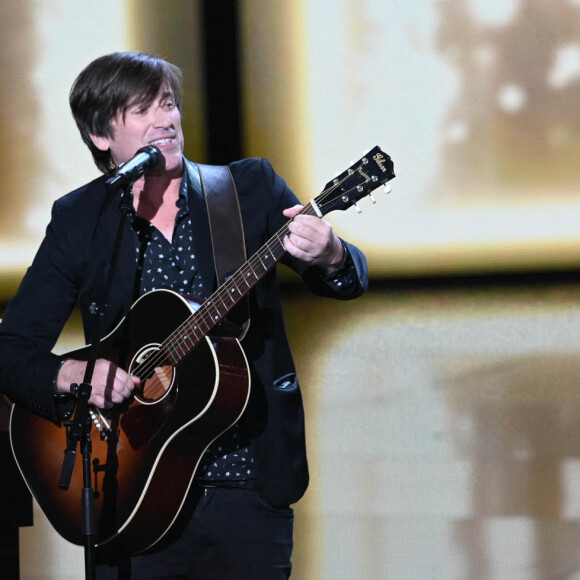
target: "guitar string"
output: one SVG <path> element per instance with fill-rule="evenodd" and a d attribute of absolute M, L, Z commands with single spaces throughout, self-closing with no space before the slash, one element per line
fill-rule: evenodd
<path fill-rule="evenodd" d="M 237 271 L 233 274 L 226 284 L 220 286 L 212 296 L 166 339 L 157 353 L 139 365 L 139 375 L 147 377 L 153 375 L 156 368 L 163 366 L 163 362 L 171 363 L 167 358 L 172 356 L 177 363 L 195 347 L 207 334 L 238 302 L 261 278 L 268 271 L 282 258 L 276 256 L 273 262 L 266 266 L 261 258 L 271 260 L 271 256 L 275 251 L 268 254 L 270 258 L 265 257 L 264 250 L 271 250 L 270 243 L 277 240 L 281 248 L 284 248 L 279 236 L 283 238 L 288 234 L 288 224 L 285 224 L 276 234 Z M 229 307 L 223 299 L 227 296 L 228 303 L 231 299 L 229 288 L 230 282 L 241 277 L 243 273 L 249 274 L 248 265 L 254 275 L 252 279 L 252 284 L 248 284 L 246 276 L 242 277 L 248 288 L 243 293 L 236 282 L 236 289 L 240 295 Z M 330 194 L 355 172 L 346 174 L 343 180 L 337 179 L 332 186 L 322 192 L 316 199 L 322 204 Z M 148 390 L 153 398 L 163 395 L 166 391 L 161 381 L 157 379 L 158 389 L 147 383 Z M 195 341 L 190 341 L 190 346 L 186 344 L 185 353 L 181 352 L 184 343 L 183 339 L 187 330 L 194 331 Z M 299 214 L 315 214 L 314 209 L 310 203 L 303 207 Z M 226 309 L 223 315 L 215 304 L 218 298 Z M 212 306 L 218 314 L 217 321 L 208 311 Z M 259 277 L 255 271 L 260 266 L 264 269 Z M 347 195 L 356 188 L 347 191 L 342 194 Z M 205 327 L 205 334 L 202 330 L 201 326 Z M 179 356 L 174 356 L 177 351 Z M 200 329 L 202 334 L 198 336 Z"/>
<path fill-rule="evenodd" d="M 276 253 L 276 248 L 265 256 L 264 252 L 276 240 L 280 246 L 278 250 L 284 246 L 281 240 L 288 232 L 288 224 L 285 224 L 266 244 L 229 278 L 228 282 L 219 287 L 210 298 L 172 333 L 163 344 L 159 352 L 158 360 L 162 360 L 161 349 L 165 349 L 166 354 L 175 358 L 182 358 L 183 354 L 179 345 L 183 344 L 183 335 L 189 337 L 192 333 L 196 340 L 196 344 L 205 337 L 208 331 L 217 324 L 216 319 L 210 309 L 221 315 L 219 302 L 226 308 L 226 313 L 261 279 L 261 275 L 268 271 L 277 260 L 274 260 L 273 264 L 265 265 L 263 260 L 271 260 L 271 256 Z M 234 300 L 230 307 L 225 303 L 231 301 L 231 296 L 229 288 L 234 283 L 239 294 L 238 300 Z M 302 213 L 307 213 L 312 210 L 311 206 L 304 206 Z M 150 358 L 143 362 L 156 365 L 155 361 Z M 249 284 L 246 274 L 254 274 Z M 152 371 L 150 364 L 142 370 Z M 243 287 L 247 285 L 247 292 Z"/>
<path fill-rule="evenodd" d="M 283 249 L 283 242 L 279 239 L 286 236 L 287 232 L 287 224 L 278 232 L 243 266 L 229 279 L 233 281 L 241 277 L 242 273 L 247 270 L 246 265 L 250 266 L 257 280 L 253 280 L 251 287 L 262 277 L 255 274 L 255 266 L 261 266 L 264 270 L 261 275 L 268 271 L 273 265 L 271 262 L 267 267 L 263 262 L 263 258 L 270 261 L 272 252 L 265 254 L 265 250 L 271 250 L 270 242 L 277 240 L 280 245 L 280 249 Z M 202 318 L 206 313 L 202 310 L 204 305 L 206 310 L 217 301 L 210 298 L 202 307 L 183 324 L 185 330 L 189 324 L 189 330 L 199 330 L 198 326 L 203 322 L 208 330 L 216 323 L 214 317 L 211 318 L 211 324 Z M 226 301 L 230 302 L 231 296 L 229 289 L 230 285 L 226 283 L 217 289 L 213 297 L 220 300 L 226 309 L 226 314 L 233 306 L 227 306 Z M 337 178 L 333 185 L 319 195 L 316 200 L 321 200 L 320 203 L 324 203 L 326 197 L 331 193 L 347 179 L 357 171 L 353 170 L 346 174 L 342 181 Z M 166 340 L 163 346 L 169 348 L 175 343 L 175 336 L 180 334 L 180 327 Z M 300 213 L 304 214 L 307 213 L 314 214 L 312 204 L 307 204 Z M 240 293 L 240 297 L 246 295 L 238 288 L 239 284 L 236 284 L 236 289 Z M 218 306 L 213 305 L 219 315 L 223 316 Z M 342 194 L 347 196 L 354 188 L 350 189 Z M 192 326 L 196 321 L 196 313 L 200 324 Z M 281 258 L 275 257 L 274 264 Z M 237 304 L 237 300 L 233 300 L 233 305 Z M 217 319 L 219 322 L 220 318 L 218 315 Z"/>
<path fill-rule="evenodd" d="M 164 341 L 157 352 L 135 368 L 138 372 L 137 376 L 148 377 L 155 374 L 155 368 L 162 367 L 164 362 L 173 367 L 168 357 L 172 357 L 176 364 L 188 354 L 207 334 L 238 302 L 282 257 L 275 256 L 276 250 L 271 251 L 270 245 L 272 241 L 277 241 L 279 245 L 278 250 L 283 249 L 282 239 L 289 233 L 288 222 L 241 267 L 223 284 L 194 312 Z M 347 173 L 342 180 L 337 178 L 330 187 L 323 191 L 316 199 L 320 205 L 324 204 L 329 195 L 357 171 L 353 169 L 352 173 Z M 238 291 L 239 297 L 228 307 L 224 299 L 231 301 L 230 285 L 238 278 L 246 284 L 247 288 L 242 293 L 237 282 L 234 287 Z M 157 380 L 159 387 L 154 389 L 152 385 L 148 385 L 147 391 L 152 393 L 152 397 L 162 396 L 166 391 L 161 381 Z M 311 203 L 307 203 L 297 215 L 312 215 L 316 213 Z M 214 303 L 219 300 L 225 308 L 225 313 L 221 313 L 219 306 Z M 249 275 L 253 274 L 252 283 L 248 284 L 246 273 Z M 215 317 L 209 311 L 212 306 L 219 316 Z M 274 260 L 266 266 L 262 258 L 270 261 L 274 254 Z M 342 193 L 347 196 L 359 185 Z M 260 266 L 263 270 L 260 275 L 256 274 L 256 269 L 260 270 Z M 190 334 L 194 335 L 195 341 L 190 340 Z M 185 339 L 189 339 L 189 346 L 185 343 Z M 185 345 L 185 352 L 179 347 Z M 264 250 L 269 250 L 268 254 L 264 254 Z M 144 394 L 145 385 L 141 385 Z M 175 353 L 180 353 L 176 358 Z M 206 329 L 204 334 L 202 327 Z"/>
<path fill-rule="evenodd" d="M 248 264 L 254 275 L 251 284 L 247 284 L 247 278 L 243 277 L 248 288 L 243 294 L 237 281 L 234 285 L 240 296 L 236 300 L 232 300 L 230 290 L 231 284 L 226 284 L 219 287 L 211 298 L 195 312 L 164 341 L 157 355 L 147 360 L 147 364 L 139 373 L 149 377 L 160 365 L 156 362 L 167 361 L 168 356 L 173 358 L 177 363 L 193 349 L 207 334 L 238 302 L 261 278 L 264 274 L 278 262 L 281 256 L 274 256 L 274 261 L 266 265 L 262 258 L 269 261 L 276 252 L 264 255 L 264 250 L 271 250 L 270 243 L 277 240 L 280 245 L 279 249 L 283 249 L 283 243 L 279 240 L 287 235 L 287 223 L 243 266 L 229 279 L 234 282 L 244 272 L 251 274 L 247 270 Z M 336 179 L 331 187 L 321 193 L 316 199 L 323 203 L 326 197 L 347 179 L 355 173 L 358 169 L 346 174 L 343 180 Z M 167 390 L 159 379 L 154 382 L 160 386 L 156 390 L 149 383 L 147 386 L 153 397 L 164 394 Z M 185 352 L 183 352 L 184 339 L 180 338 L 178 343 L 176 337 L 189 337 L 190 332 L 185 336 L 185 330 L 194 331 L 195 341 L 190 341 L 189 345 L 185 344 Z M 313 214 L 312 204 L 307 204 L 300 213 L 304 214 L 308 213 Z M 255 271 L 256 266 L 261 266 L 264 270 L 259 277 Z M 215 305 L 217 298 L 225 308 L 224 314 L 220 310 L 219 305 Z M 209 310 L 212 305 L 218 317 L 210 316 Z M 202 326 L 205 327 L 205 332 L 198 336 Z M 347 196 L 354 188 L 342 193 Z M 179 352 L 179 357 L 175 356 L 175 352 Z M 225 301 L 233 303 L 228 306 Z"/>
<path fill-rule="evenodd" d="M 227 283 L 219 287 L 210 298 L 183 323 L 166 339 L 157 352 L 145 361 L 138 371 L 138 375 L 149 376 L 164 362 L 178 362 L 196 346 L 207 334 L 239 301 L 255 284 L 270 267 L 266 266 L 262 259 L 253 256 L 245 265 L 231 276 Z M 162 395 L 166 390 L 160 382 L 153 384 L 147 383 L 147 398 L 155 398 Z M 252 283 L 248 284 L 247 278 L 243 275 L 243 282 L 237 279 L 242 278 L 242 272 L 251 270 L 254 275 Z M 235 300 L 231 295 L 229 289 L 234 284 L 238 294 Z M 284 227 L 272 238 L 278 238 L 286 227 Z M 242 292 L 243 286 L 247 286 L 247 292 Z M 261 248 L 262 255 L 264 249 L 268 244 Z M 219 316 L 213 316 L 215 311 Z M 225 311 L 222 315 L 222 306 Z"/>
<path fill-rule="evenodd" d="M 231 276 L 227 283 L 219 287 L 210 298 L 172 333 L 161 346 L 157 353 L 146 360 L 139 368 L 139 375 L 148 376 L 154 372 L 156 368 L 162 365 L 169 357 L 178 362 L 196 346 L 219 321 L 261 278 L 261 276 L 273 266 L 266 266 L 258 254 L 263 254 L 264 249 L 276 238 L 281 247 L 283 247 L 280 237 L 284 235 L 287 225 L 278 231 L 268 243 L 241 268 Z M 153 397 L 161 395 L 166 391 L 160 383 L 155 391 L 150 384 L 147 390 Z M 244 271 L 251 271 L 254 275 L 252 283 L 248 284 L 246 276 L 242 276 Z M 233 299 L 228 288 L 234 284 L 238 294 L 237 299 Z M 222 315 L 220 303 L 226 311 Z M 217 312 L 219 316 L 215 318 L 213 312 Z M 246 285 L 247 291 L 242 291 Z M 269 254 L 275 254 L 275 250 Z"/>

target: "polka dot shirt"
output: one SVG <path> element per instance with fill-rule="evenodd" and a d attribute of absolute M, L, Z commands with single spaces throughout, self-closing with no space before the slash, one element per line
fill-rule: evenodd
<path fill-rule="evenodd" d="M 169 242 L 159 230 L 144 218 L 133 215 L 133 228 L 136 244 L 136 259 L 140 284 L 140 294 L 162 288 L 169 289 L 195 297 L 207 297 L 208 293 L 204 287 L 200 277 L 192 225 L 189 211 L 187 179 L 183 179 L 177 203 L 178 210 L 174 228 L 173 241 Z M 231 485 L 240 484 L 256 478 L 254 458 L 249 445 L 239 426 L 235 425 L 213 443 L 205 453 L 196 475 L 200 479 L 215 482 L 227 482 Z"/>

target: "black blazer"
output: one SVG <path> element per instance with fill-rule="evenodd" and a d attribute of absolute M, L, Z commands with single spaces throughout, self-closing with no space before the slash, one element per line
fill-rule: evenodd
<path fill-rule="evenodd" d="M 44 239 L 0 325 L 0 389 L 12 400 L 53 421 L 59 421 L 60 415 L 54 396 L 54 381 L 63 357 L 50 353 L 74 307 L 78 304 L 83 321 L 86 339 L 90 340 L 95 319 L 90 313 L 91 303 L 101 303 L 120 217 L 119 200 L 107 192 L 103 176 L 55 201 Z M 302 400 L 284 325 L 275 268 L 264 277 L 251 293 L 250 302 L 251 326 L 242 343 L 251 368 L 252 378 L 252 395 L 244 417 L 257 457 L 263 494 L 275 505 L 287 505 L 298 500 L 305 491 L 308 481 Z M 230 164 L 239 197 L 248 256 L 252 255 L 286 223 L 281 211 L 299 201 L 265 159 L 247 159 Z M 325 277 L 321 270 L 286 255 L 282 261 L 299 273 L 315 294 L 348 300 L 360 296 L 367 286 L 366 260 L 358 249 L 345 242 L 347 258 L 339 279 Z M 134 237 L 127 222 L 104 326 L 111 331 L 138 296 Z M 207 214 L 195 164 L 186 161 L 184 178 L 189 180 L 190 213 L 198 246 L 198 257 L 206 289 L 215 284 Z"/>

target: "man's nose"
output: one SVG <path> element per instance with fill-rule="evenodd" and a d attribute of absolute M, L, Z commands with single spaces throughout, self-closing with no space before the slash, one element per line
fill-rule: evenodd
<path fill-rule="evenodd" d="M 159 107 L 154 110 L 154 117 L 153 122 L 155 126 L 164 127 L 168 127 L 172 125 L 172 121 L 169 114 L 161 107 Z"/>

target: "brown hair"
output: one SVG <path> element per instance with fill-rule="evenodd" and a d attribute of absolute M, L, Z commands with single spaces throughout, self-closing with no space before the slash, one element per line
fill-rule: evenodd
<path fill-rule="evenodd" d="M 101 151 L 93 143 L 89 135 L 114 137 L 111 121 L 120 113 L 124 115 L 128 108 L 137 104 L 149 106 L 163 88 L 169 89 L 173 94 L 177 107 L 181 109 L 182 85 L 182 75 L 179 68 L 157 56 L 138 52 L 117 52 L 97 58 L 81 72 L 73 84 L 70 94 L 69 101 L 72 113 L 84 143 L 89 147 L 96 165 L 103 173 L 108 174 L 116 170 L 109 151 Z"/>

